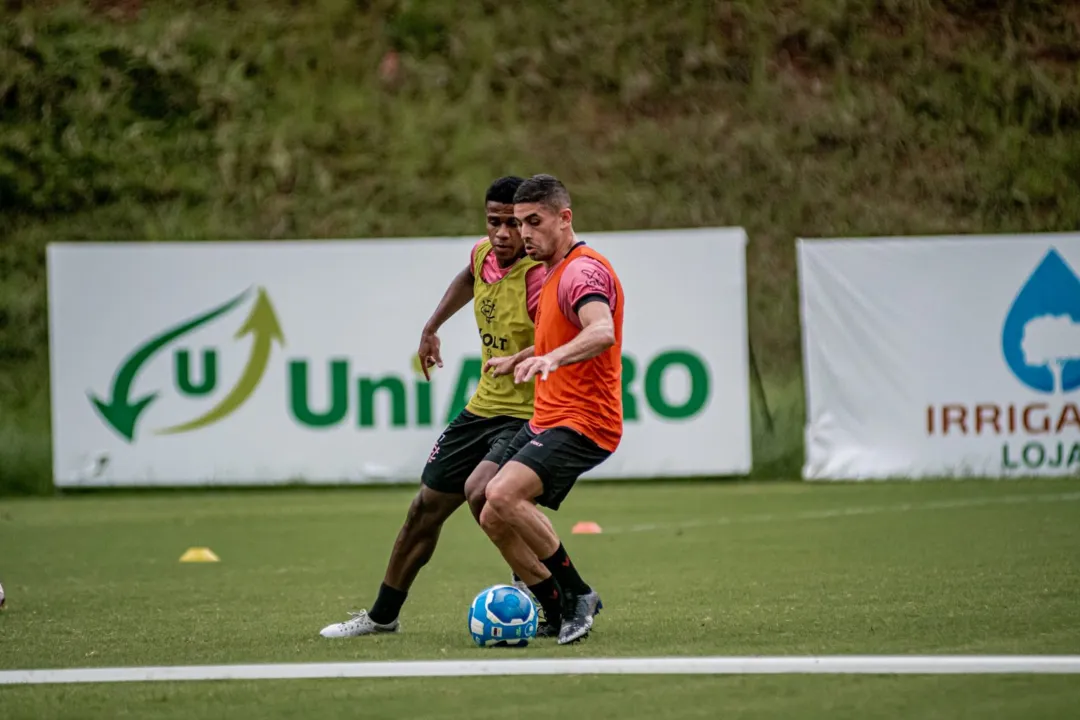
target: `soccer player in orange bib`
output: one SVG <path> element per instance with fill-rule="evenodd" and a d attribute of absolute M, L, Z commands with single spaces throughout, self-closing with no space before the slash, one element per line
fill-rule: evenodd
<path fill-rule="evenodd" d="M 534 390 L 529 383 L 489 374 L 482 378 L 467 406 L 441 433 L 423 469 L 420 486 L 392 549 L 383 580 L 371 609 L 350 613 L 350 619 L 321 629 L 323 637 L 342 638 L 400 631 L 399 614 L 418 572 L 432 558 L 444 522 L 466 501 L 479 521 L 485 499 L 483 490 L 498 469 L 506 447 L 533 413 Z M 542 263 L 527 257 L 513 212 L 513 199 L 523 179 L 510 176 L 495 181 L 486 193 L 487 237 L 474 246 L 468 265 L 456 275 L 423 331 L 417 355 L 426 378 L 432 365 L 442 366 L 438 329 L 452 316 L 472 300 L 478 334 L 498 341 L 480 344 L 484 359 L 533 351 L 534 319 L 545 272 Z M 505 525 L 484 528 L 514 571 L 513 584 L 532 593 L 544 609 L 545 621 L 537 627 L 538 637 L 550 637 L 561 630 L 561 611 L 556 582 L 534 554 Z"/>
<path fill-rule="evenodd" d="M 589 634 L 596 612 L 602 607 L 598 593 L 581 578 L 555 531 L 535 503 L 557 510 L 581 474 L 596 467 L 612 454 L 620 443 L 623 427 L 621 360 L 624 295 L 618 276 L 606 258 L 577 239 L 573 229 L 569 193 L 560 181 L 549 175 L 536 175 L 522 183 L 514 195 L 514 211 L 528 255 L 548 267 L 536 313 L 535 348 L 488 361 L 486 367 L 494 376 L 513 373 L 516 384 L 535 380 L 534 414 L 509 443 L 500 469 L 487 487 L 481 523 L 486 530 L 503 522 L 525 542 L 552 574 L 561 593 L 562 617 L 558 643 L 567 645 Z"/>

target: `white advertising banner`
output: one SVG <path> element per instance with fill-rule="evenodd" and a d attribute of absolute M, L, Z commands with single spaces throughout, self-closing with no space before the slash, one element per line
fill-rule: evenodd
<path fill-rule="evenodd" d="M 1080 470 L 1080 234 L 800 240 L 798 250 L 807 409 L 805 479 L 857 479 L 972 475 L 990 477 L 1076 475 Z"/>
<path fill-rule="evenodd" d="M 469 399 L 480 373 L 480 348 L 471 308 L 462 309 L 440 332 L 444 366 L 425 382 L 414 359 L 420 331 L 455 273 L 466 266 L 475 237 L 341 241 L 182 243 L 52 244 L 48 252 L 52 417 L 55 483 L 60 487 L 302 483 L 415 482 L 443 427 Z M 624 364 L 625 435 L 617 452 L 587 477 L 608 478 L 746 474 L 751 467 L 745 283 L 745 234 L 740 228 L 580 234 L 613 262 L 625 289 Z"/>

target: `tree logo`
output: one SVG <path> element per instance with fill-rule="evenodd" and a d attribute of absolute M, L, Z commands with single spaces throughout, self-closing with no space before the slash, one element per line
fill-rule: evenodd
<path fill-rule="evenodd" d="M 1002 333 L 1002 345 L 1005 361 L 1018 380 L 1033 390 L 1049 394 L 1070 392 L 1080 387 L 1080 279 L 1056 250 L 1051 248 L 1017 295 L 1006 318 Z"/>
<path fill-rule="evenodd" d="M 191 318 L 182 321 L 140 344 L 123 360 L 113 377 L 108 396 L 99 396 L 90 391 L 87 397 L 104 422 L 129 443 L 134 441 L 138 422 L 143 413 L 159 396 L 157 390 L 139 398 L 133 397 L 134 384 L 142 368 L 163 349 L 197 329 L 219 320 L 241 305 L 251 293 L 250 288 L 224 303 Z M 253 304 L 246 319 L 233 337 L 238 340 L 247 335 L 252 335 L 250 355 L 242 374 L 232 389 L 211 409 L 190 421 L 155 430 L 155 434 L 164 435 L 187 432 L 208 426 L 220 421 L 240 408 L 253 393 L 261 381 L 269 361 L 273 344 L 284 345 L 284 338 L 276 313 L 264 288 L 259 287 Z M 216 379 L 216 363 L 207 363 L 202 387 L 192 389 L 191 394 L 203 394 L 212 390 Z M 187 365 L 185 361 L 182 376 L 187 380 Z M 184 352 L 179 357 L 188 358 Z"/>

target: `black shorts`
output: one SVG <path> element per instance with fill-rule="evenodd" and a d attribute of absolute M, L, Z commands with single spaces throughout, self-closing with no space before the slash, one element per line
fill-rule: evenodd
<path fill-rule="evenodd" d="M 481 461 L 486 460 L 499 464 L 514 436 L 527 421 L 522 419 L 506 416 L 481 417 L 464 409 L 445 429 L 436 442 L 424 468 L 421 477 L 423 484 L 434 490 L 447 493 L 462 494 L 468 477 Z"/>
<path fill-rule="evenodd" d="M 598 466 L 611 455 L 609 451 L 602 449 L 590 439 L 576 431 L 565 427 L 554 427 L 535 434 L 527 421 L 514 437 L 505 452 L 501 465 L 513 460 L 528 467 L 538 474 L 543 486 L 543 493 L 536 498 L 537 503 L 556 511 L 576 482 L 580 475 Z"/>

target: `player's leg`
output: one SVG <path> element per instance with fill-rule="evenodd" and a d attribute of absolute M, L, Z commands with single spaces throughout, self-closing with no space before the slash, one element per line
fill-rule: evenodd
<path fill-rule="evenodd" d="M 485 503 L 484 493 L 488 483 L 498 471 L 498 465 L 490 461 L 482 461 L 474 471 L 466 485 L 466 497 L 475 518 L 499 550 L 514 573 L 530 587 L 551 575 L 532 551 L 513 531 L 509 526 L 499 520 L 498 516 L 493 513 L 483 514 L 483 507 Z"/>
<path fill-rule="evenodd" d="M 527 442 L 528 433 L 521 430 L 527 427 L 527 422 L 522 420 L 511 420 L 491 436 L 489 450 L 483 459 L 471 473 L 465 484 L 465 496 L 474 517 L 488 533 L 517 577 L 529 585 L 536 584 L 551 575 L 535 555 L 505 523 L 500 523 L 497 515 L 488 513 L 487 528 L 481 514 L 486 500 L 486 488 L 504 460 L 516 453 L 519 448 L 514 445 L 515 441 Z"/>
<path fill-rule="evenodd" d="M 538 628 L 538 636 L 545 637 L 556 636 L 561 625 L 560 594 L 556 583 L 547 569 L 535 554 L 495 512 L 483 512 L 486 501 L 485 493 L 488 484 L 498 471 L 501 461 L 518 450 L 512 446 L 521 427 L 528 423 L 519 423 L 515 425 L 509 425 L 493 439 L 491 450 L 466 481 L 465 492 L 467 501 L 475 518 L 498 549 L 512 570 L 514 585 L 529 592 L 543 610 L 543 621 Z M 544 521 L 551 522 L 544 515 Z"/>
<path fill-rule="evenodd" d="M 574 642 L 589 633 L 595 613 L 600 609 L 600 597 L 581 577 L 551 525 L 534 501 L 556 510 L 572 488 L 580 474 L 597 466 L 610 454 L 576 432 L 565 428 L 554 428 L 541 433 L 522 445 L 510 461 L 505 464 L 487 488 L 488 511 L 497 513 L 502 520 L 511 526 L 550 571 L 562 592 L 563 619 L 559 639 L 560 644 Z"/>
<path fill-rule="evenodd" d="M 327 626 L 320 632 L 323 637 L 350 637 L 385 632 L 397 632 L 399 625 L 398 617 L 412 584 L 420 570 L 432 557 L 444 522 L 464 501 L 464 495 L 440 492 L 422 485 L 408 509 L 405 520 L 394 543 L 382 583 L 371 609 L 352 613 L 349 620 Z"/>
<path fill-rule="evenodd" d="M 558 582 L 545 565 L 517 533 L 511 525 L 505 521 L 489 506 L 485 505 L 481 513 L 480 522 L 482 528 L 512 568 L 517 568 L 514 576 L 523 578 L 521 585 L 529 591 L 536 603 L 540 605 L 543 613 L 542 620 L 537 628 L 537 637 L 557 637 L 561 630 L 563 614 L 563 599 Z M 523 562 L 529 564 L 527 570 L 522 567 Z"/>
<path fill-rule="evenodd" d="M 320 633 L 325 637 L 351 637 L 382 632 L 394 632 L 399 628 L 398 615 L 418 572 L 432 557 L 443 525 L 448 517 L 464 502 L 464 483 L 470 472 L 487 451 L 488 420 L 464 411 L 447 426 L 434 446 L 423 471 L 421 488 L 413 500 L 393 546 L 383 581 L 371 610 L 352 613 L 350 620 L 325 627 Z"/>
<path fill-rule="evenodd" d="M 421 568 L 428 563 L 433 556 L 443 524 L 464 501 L 463 494 L 437 491 L 423 484 L 409 507 L 406 517 L 393 546 L 379 595 L 369 614 L 376 623 L 388 623 L 395 620 L 410 588 Z"/>

